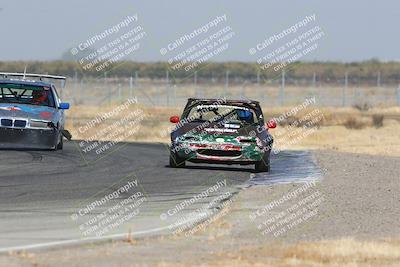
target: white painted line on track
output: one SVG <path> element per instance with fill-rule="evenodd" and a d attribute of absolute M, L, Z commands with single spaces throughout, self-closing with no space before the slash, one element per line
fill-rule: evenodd
<path fill-rule="evenodd" d="M 94 237 L 78 239 L 73 239 L 43 243 L 40 243 L 14 247 L 0 248 L 0 253 L 3 253 L 13 251 L 21 251 L 25 250 L 38 249 L 52 247 L 66 245 L 78 244 L 85 243 L 93 241 L 98 241 L 112 239 L 120 239 L 124 237 L 128 237 L 128 232 L 123 234 L 117 234 L 98 237 Z M 137 237 L 143 235 L 160 232 L 164 230 L 171 230 L 171 225 L 168 226 L 141 231 L 133 232 L 129 234 L 133 237 Z M 199 215 L 189 221 L 185 221 L 185 222 L 173 225 L 177 228 L 180 226 L 193 222 L 200 222 L 198 218 L 203 218 Z M 205 219 L 204 216 L 202 221 L 206 220 L 208 216 Z"/>

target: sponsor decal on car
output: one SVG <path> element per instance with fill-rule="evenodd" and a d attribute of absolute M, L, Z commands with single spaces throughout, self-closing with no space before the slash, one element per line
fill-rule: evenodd
<path fill-rule="evenodd" d="M 217 132 L 232 133 L 236 133 L 239 132 L 235 129 L 228 129 L 222 128 L 224 129 L 216 128 L 205 128 L 205 131 L 208 132 Z"/>
<path fill-rule="evenodd" d="M 236 124 L 224 124 L 225 129 L 226 128 L 239 129 L 240 127 L 240 125 Z"/>
<path fill-rule="evenodd" d="M 40 112 L 40 117 L 44 119 L 50 119 L 52 117 L 52 113 L 51 112 L 43 111 L 44 112 Z"/>
<path fill-rule="evenodd" d="M 21 109 L 17 107 L 0 107 L 0 110 L 13 111 L 20 111 Z"/>

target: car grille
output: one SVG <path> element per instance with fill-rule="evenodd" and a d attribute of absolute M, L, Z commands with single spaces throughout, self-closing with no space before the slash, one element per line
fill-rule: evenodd
<path fill-rule="evenodd" d="M 8 127 L 12 127 L 13 125 L 13 121 L 9 119 L 1 119 L 1 126 Z"/>
<path fill-rule="evenodd" d="M 15 119 L 17 120 L 9 119 L 1 119 L 0 122 L 1 126 L 5 127 L 9 127 L 24 128 L 27 126 L 27 121 L 25 120 Z"/>
<path fill-rule="evenodd" d="M 241 151 L 229 150 L 217 150 L 205 149 L 203 150 L 198 150 L 198 153 L 202 155 L 208 156 L 212 156 L 229 157 L 234 157 L 239 156 L 241 155 Z"/>
<path fill-rule="evenodd" d="M 14 123 L 14 127 L 23 128 L 25 128 L 27 123 L 25 120 L 15 120 Z"/>

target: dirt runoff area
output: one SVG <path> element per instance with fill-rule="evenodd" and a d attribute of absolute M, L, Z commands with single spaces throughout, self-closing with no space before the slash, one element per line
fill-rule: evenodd
<path fill-rule="evenodd" d="M 400 157 L 393 157 L 355 154 L 331 151 L 318 150 L 313 153 L 323 173 L 323 179 L 318 182 L 294 184 L 277 184 L 257 186 L 243 189 L 221 213 L 220 217 L 213 222 L 190 233 L 141 239 L 128 238 L 123 240 L 44 250 L 40 251 L 16 252 L 0 256 L 0 266 L 136 266 L 381 266 L 400 266 L 400 186 L 399 175 Z"/>

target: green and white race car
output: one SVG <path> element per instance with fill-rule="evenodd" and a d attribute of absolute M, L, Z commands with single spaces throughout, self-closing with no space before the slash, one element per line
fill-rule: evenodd
<path fill-rule="evenodd" d="M 200 99 L 190 98 L 188 101 L 181 117 L 173 116 L 170 118 L 170 122 L 177 124 L 171 134 L 170 163 L 170 167 L 181 167 L 185 166 L 185 161 L 197 163 L 228 164 L 238 164 L 243 165 L 254 164 L 256 172 L 266 172 L 270 170 L 270 153 L 272 149 L 273 139 L 268 129 L 276 127 L 276 123 L 272 120 L 265 124 L 261 108 L 258 101 L 242 100 L 210 99 Z"/>

